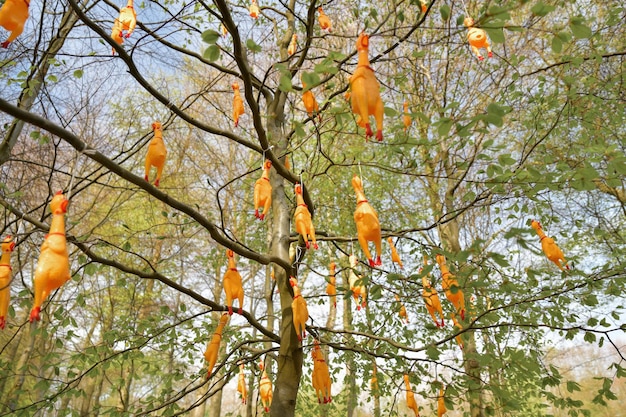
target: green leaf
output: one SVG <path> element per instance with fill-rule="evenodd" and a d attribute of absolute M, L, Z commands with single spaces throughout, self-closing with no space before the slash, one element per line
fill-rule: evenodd
<path fill-rule="evenodd" d="M 561 39 L 557 36 L 555 36 L 552 38 L 552 42 L 551 47 L 553 52 L 556 53 L 560 53 L 562 50 L 563 45 Z"/>
<path fill-rule="evenodd" d="M 440 8 L 440 12 L 442 19 L 442 20 L 447 21 L 449 20 L 451 14 L 451 10 L 449 6 L 447 4 L 443 4 Z"/>
<path fill-rule="evenodd" d="M 246 46 L 251 52 L 256 53 L 261 52 L 262 50 L 261 46 L 257 44 L 254 40 L 250 39 L 249 38 L 246 42 Z"/>
<path fill-rule="evenodd" d="M 390 107 L 384 107 L 384 112 L 385 116 L 390 117 L 394 117 L 398 115 L 398 112 L 394 109 Z"/>
<path fill-rule="evenodd" d="M 202 57 L 210 62 L 214 62 L 219 58 L 220 54 L 220 50 L 218 46 L 216 45 L 212 45 L 205 49 L 205 50 Z"/>
<path fill-rule="evenodd" d="M 282 74 L 279 80 L 279 89 L 284 92 L 288 92 L 293 90 L 292 85 L 291 76 L 287 74 Z"/>
<path fill-rule="evenodd" d="M 48 81 L 56 83 L 58 80 L 58 78 L 54 75 L 48 75 L 47 80 L 48 78 Z"/>
<path fill-rule="evenodd" d="M 438 134 L 441 136 L 447 136 L 450 131 L 453 124 L 453 120 L 449 118 L 445 117 L 444 117 L 439 120 Z"/>
<path fill-rule="evenodd" d="M 596 336 L 594 333 L 590 332 L 586 332 L 584 336 L 584 341 L 588 342 L 589 343 L 594 343 L 596 340 Z"/>
<path fill-rule="evenodd" d="M 505 38 L 503 30 L 503 27 L 490 27 L 486 25 L 483 27 L 488 34 L 489 37 L 493 43 L 503 43 L 505 42 Z"/>
<path fill-rule="evenodd" d="M 83 70 L 79 69 L 76 69 L 73 74 L 75 78 L 79 78 L 78 79 L 82 78 L 83 74 Z"/>
<path fill-rule="evenodd" d="M 303 72 L 302 75 L 302 82 L 307 85 L 306 86 L 306 90 L 305 91 L 310 89 L 320 84 L 321 80 L 318 74 L 314 72 Z"/>
<path fill-rule="evenodd" d="M 219 32 L 212 30 L 205 30 L 201 35 L 203 42 L 210 44 L 215 44 L 220 37 L 220 36 Z"/>
<path fill-rule="evenodd" d="M 551 5 L 547 5 L 541 1 L 537 3 L 531 8 L 531 11 L 534 15 L 542 17 L 555 10 L 556 8 L 557 7 Z"/>

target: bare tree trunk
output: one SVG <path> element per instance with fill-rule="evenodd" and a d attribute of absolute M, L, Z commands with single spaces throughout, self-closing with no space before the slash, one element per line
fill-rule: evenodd
<path fill-rule="evenodd" d="M 356 403 L 357 395 L 356 389 L 355 366 L 353 356 L 351 352 L 347 351 L 345 352 L 346 362 L 346 376 L 347 404 L 347 417 L 353 417 L 357 402 Z M 343 326 L 345 330 L 350 331 L 352 330 L 352 321 L 353 319 L 351 302 L 352 298 L 350 297 L 343 297 L 344 308 L 343 311 Z M 344 268 L 344 288 L 350 288 L 349 279 L 349 269 Z M 348 339 L 349 343 L 352 343 L 352 338 L 348 335 Z"/>

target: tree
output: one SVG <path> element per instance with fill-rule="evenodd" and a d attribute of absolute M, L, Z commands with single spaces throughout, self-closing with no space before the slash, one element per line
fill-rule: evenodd
<path fill-rule="evenodd" d="M 179 415 L 200 408 L 236 378 L 241 361 L 256 388 L 260 379 L 259 362 L 264 361 L 275 389 L 270 415 L 289 416 L 312 411 L 308 376 L 312 336 L 322 341 L 334 378 L 335 404 L 319 406 L 321 413 L 352 415 L 369 389 L 374 363 L 378 373 L 375 409 L 404 410 L 402 374 L 408 374 L 422 409 L 433 409 L 440 387 L 445 386 L 447 408 L 469 416 L 542 414 L 549 406 L 588 416 L 591 405 L 554 388 L 567 381 L 557 366 L 544 362 L 553 339 L 612 346 L 618 355 L 593 401 L 612 399 L 611 383 L 624 375 L 619 335 L 624 289 L 624 93 L 623 8 L 618 2 L 519 1 L 473 2 L 469 1 L 395 2 L 260 2 L 260 18 L 250 18 L 246 2 L 155 2 L 136 4 L 138 29 L 120 46 L 108 35 L 120 7 L 110 2 L 51 2 L 32 6 L 28 28 L 4 54 L 0 106 L 7 129 L 1 150 L 5 234 L 17 235 L 10 324 L 2 334 L 2 413 L 28 414 L 54 408 L 114 415 Z M 48 222 L 47 201 L 60 188 L 72 199 L 67 221 L 73 279 L 49 299 L 42 323 L 27 324 L 33 270 Z M 370 35 L 369 59 L 381 86 L 385 117 L 382 142 L 368 141 L 344 97 L 357 64 L 355 41 L 363 30 Z M 357 243 L 353 215 L 357 202 L 349 182 L 355 173 L 362 177 L 368 202 L 377 210 L 384 238 L 392 237 L 404 262 L 403 270 L 392 264 L 384 245 L 382 267 L 370 267 Z M 211 314 L 226 311 L 220 294 L 227 248 L 235 252 L 244 283 L 244 313 L 233 315 L 222 337 L 222 356 L 208 381 L 201 353 L 216 328 Z M 162 121 L 169 158 L 159 188 L 143 180 L 143 160 L 154 120 Z M 321 249 L 310 249 L 292 228 L 295 183 L 301 183 Z M 264 222 L 253 218 L 253 188 L 265 160 L 271 160 L 272 208 Z M 309 337 L 299 342 L 292 321 L 290 276 L 295 276 L 310 307 Z M 570 270 L 562 272 L 546 260 L 529 220 L 537 218 L 566 254 Z M 446 328 L 434 327 L 421 298 L 423 277 L 427 275 L 444 303 Z M 469 16 L 488 34 L 494 56 L 479 61 L 467 43 L 464 17 Z M 464 314 L 445 299 L 439 254 L 458 283 L 449 291 L 466 295 Z M 330 261 L 337 263 L 338 311 L 330 312 L 324 290 Z M 367 308 L 356 311 L 347 279 L 352 271 L 367 288 Z M 246 111 L 235 128 L 231 117 L 234 81 L 240 85 Z M 300 98 L 308 88 L 318 98 L 321 113 L 308 115 Z M 321 31 L 316 20 L 320 5 L 333 21 L 332 32 Z M 409 324 L 400 321 L 398 295 L 408 312 Z M 406 130 L 402 119 L 405 100 L 413 123 Z M 298 34 L 295 54 L 288 51 L 294 34 Z M 347 260 L 352 253 L 361 260 L 355 268 Z"/>

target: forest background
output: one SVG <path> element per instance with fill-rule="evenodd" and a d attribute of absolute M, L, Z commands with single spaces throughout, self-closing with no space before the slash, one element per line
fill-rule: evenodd
<path fill-rule="evenodd" d="M 121 47 L 108 36 L 122 4 L 107 0 L 33 0 L 24 32 L 0 54 L 0 204 L 3 208 L 2 236 L 14 235 L 10 305 L 5 329 L 0 332 L 0 415 L 192 415 L 262 415 L 258 391 L 262 360 L 274 387 L 271 416 L 407 416 L 404 374 L 408 375 L 422 415 L 434 415 L 440 389 L 450 416 L 623 416 L 624 378 L 625 219 L 626 13 L 623 2 L 560 0 L 435 0 L 422 5 L 419 1 L 259 1 L 259 19 L 250 18 L 248 1 L 143 1 L 135 3 L 138 26 Z M 41 322 L 29 323 L 35 265 L 50 222 L 48 203 L 58 189 L 71 200 L 66 218 L 72 278 L 44 303 Z M 380 83 L 384 110 L 383 141 L 367 140 L 345 96 L 357 63 L 356 38 L 363 31 L 370 35 L 370 62 Z M 226 248 L 234 251 L 244 290 L 243 314 L 233 314 L 223 333 L 219 359 L 210 379 L 203 353 L 226 306 L 221 282 L 227 267 Z M 366 196 L 379 215 L 383 238 L 382 267 L 371 268 L 358 243 L 353 214 L 357 203 L 350 179 L 361 176 Z M 169 156 L 158 188 L 143 179 L 143 165 L 154 121 L 161 121 Z M 311 384 L 313 335 L 321 342 L 333 380 L 333 402 L 319 405 Z M 304 184 L 304 199 L 313 216 L 319 249 L 307 249 L 292 225 L 296 182 Z M 458 317 L 444 295 L 436 254 L 444 255 L 466 298 L 466 317 Z M 272 207 L 263 222 L 254 217 L 253 191 L 265 159 L 271 160 Z M 295 276 L 309 308 L 308 336 L 300 343 L 293 328 L 289 276 Z M 564 251 L 570 270 L 562 271 L 546 259 L 530 222 L 536 218 Z M 488 33 L 494 56 L 479 60 L 468 46 L 463 18 L 469 16 Z M 422 295 L 424 276 L 440 292 L 446 327 L 438 329 L 427 313 Z M 352 270 L 367 289 L 367 308 L 356 310 L 348 280 Z M 236 129 L 232 119 L 233 82 L 240 84 L 245 110 Z M 308 115 L 302 103 L 303 83 L 314 93 L 320 105 L 319 115 Z M 249 395 L 244 406 L 235 392 L 239 364 L 243 364 Z M 326 293 L 330 262 L 336 262 L 336 309 Z M 317 22 L 320 5 L 333 22 L 332 31 L 321 30 Z M 391 238 L 405 265 L 392 264 L 387 238 Z M 298 34 L 295 54 L 287 53 L 293 34 Z M 404 101 L 412 124 L 403 125 Z M 369 385 L 375 367 L 378 385 Z M 409 323 L 398 314 L 404 305 Z M 360 261 L 350 269 L 351 253 Z"/>

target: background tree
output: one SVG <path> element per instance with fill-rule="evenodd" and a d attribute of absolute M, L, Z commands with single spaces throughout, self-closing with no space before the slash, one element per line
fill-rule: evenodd
<path fill-rule="evenodd" d="M 251 414 L 258 403 L 259 364 L 262 360 L 275 387 L 271 416 L 352 414 L 371 409 L 373 415 L 406 413 L 403 374 L 408 374 L 422 411 L 433 410 L 442 385 L 449 415 L 590 415 L 609 409 L 623 385 L 624 208 L 624 17 L 623 5 L 614 1 L 585 3 L 553 0 L 343 2 L 262 1 L 258 20 L 249 17 L 248 2 L 137 2 L 138 29 L 120 46 L 108 35 L 121 5 L 106 1 L 32 3 L 25 32 L 2 55 L 0 79 L 3 140 L 1 145 L 3 234 L 16 235 L 10 317 L 0 337 L 0 413 L 30 415 L 58 409 L 81 415 Z M 28 324 L 33 272 L 49 219 L 47 203 L 58 188 L 71 198 L 67 225 L 73 279 L 48 299 L 41 324 Z M 370 61 L 380 85 L 385 109 L 384 142 L 367 142 L 344 96 L 357 63 L 355 41 L 363 30 L 370 35 Z M 405 264 L 402 270 L 392 263 L 386 245 L 381 268 L 370 268 L 357 243 L 353 217 L 356 201 L 349 181 L 355 173 L 362 177 L 369 202 L 378 212 L 384 239 L 391 236 Z M 225 248 L 234 250 L 244 282 L 244 313 L 233 315 L 226 329 L 219 362 L 208 380 L 202 354 L 224 307 L 221 282 L 226 266 Z M 312 336 L 325 346 L 333 379 L 333 404 L 316 406 L 310 382 Z M 162 121 L 169 158 L 159 188 L 143 180 L 143 161 L 154 120 Z M 553 358 L 554 349 L 568 351 L 584 343 L 609 350 L 606 369 L 579 376 L 565 371 L 583 362 L 565 364 Z M 313 215 L 320 250 L 308 250 L 291 225 L 295 204 L 294 183 L 303 183 L 305 202 Z M 253 218 L 252 192 L 265 158 L 271 160 L 272 209 L 264 222 Z M 292 322 L 291 275 L 296 276 L 311 313 L 307 339 L 299 343 Z M 536 218 L 563 249 L 571 269 L 563 273 L 545 258 L 529 220 Z M 464 318 L 445 298 L 436 254 L 444 255 L 467 300 Z M 489 35 L 494 57 L 479 61 L 468 46 L 463 18 L 469 16 Z M 446 315 L 444 329 L 435 328 L 422 301 L 422 277 L 427 275 L 440 294 Z M 237 406 L 233 386 L 242 361 L 250 382 L 249 407 Z M 352 270 L 368 289 L 367 308 L 356 311 L 347 281 Z M 337 310 L 330 310 L 325 290 L 330 261 L 337 262 Z M 245 110 L 236 129 L 232 117 L 232 82 L 240 84 Z M 322 108 L 319 115 L 308 115 L 300 98 L 308 87 Z M 320 5 L 333 21 L 332 32 L 322 31 L 316 20 Z M 402 103 L 408 102 L 412 124 L 404 129 Z M 396 295 L 407 308 L 409 323 L 401 321 Z M 373 363 L 377 367 L 378 390 L 370 391 Z M 293 55 L 288 52 L 293 33 L 299 42 Z M 353 270 L 347 257 L 354 253 L 361 261 Z M 592 397 L 576 393 L 582 388 L 595 390 Z"/>

